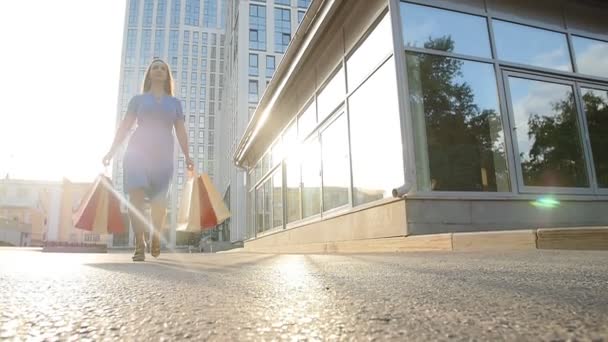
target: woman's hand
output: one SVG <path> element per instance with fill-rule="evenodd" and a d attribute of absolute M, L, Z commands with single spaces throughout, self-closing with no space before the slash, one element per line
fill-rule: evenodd
<path fill-rule="evenodd" d="M 188 170 L 190 171 L 194 171 L 194 162 L 190 157 L 186 157 L 186 165 Z"/>

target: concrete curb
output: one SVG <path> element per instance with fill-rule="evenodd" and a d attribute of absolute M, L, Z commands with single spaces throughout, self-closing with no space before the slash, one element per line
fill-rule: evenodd
<path fill-rule="evenodd" d="M 412 236 L 403 236 L 386 238 L 340 241 L 318 243 L 269 246 L 255 246 L 255 241 L 245 243 L 245 247 L 232 253 L 240 253 L 318 254 L 333 253 L 381 253 L 427 251 L 513 251 L 545 249 L 594 250 L 608 250 L 608 227 L 583 227 L 579 228 L 548 228 L 524 230 L 462 233 L 452 233 Z"/>

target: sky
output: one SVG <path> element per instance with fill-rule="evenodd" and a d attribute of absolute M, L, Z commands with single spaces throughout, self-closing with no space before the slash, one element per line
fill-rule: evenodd
<path fill-rule="evenodd" d="M 26 1 L 0 1 L 0 40 L 2 44 L 0 55 L 0 64 L 2 68 L 0 87 L 3 102 L 0 106 L 0 175 L 3 179 L 7 173 L 14 179 L 26 179 L 59 181 L 66 178 L 72 181 L 93 181 L 97 174 L 104 171 L 101 161 L 111 144 L 115 128 L 125 7 L 125 0 L 94 1 L 90 0 L 30 0 Z"/>

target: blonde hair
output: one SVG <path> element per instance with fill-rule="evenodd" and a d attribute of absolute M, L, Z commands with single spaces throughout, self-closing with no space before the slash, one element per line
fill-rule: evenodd
<path fill-rule="evenodd" d="M 166 67 L 167 75 L 163 89 L 164 89 L 167 95 L 173 96 L 174 94 L 173 80 L 171 71 L 169 65 L 164 61 L 160 59 L 154 59 L 149 65 L 146 71 L 143 86 L 143 92 L 149 92 L 151 88 L 151 83 L 150 74 L 153 63 L 160 62 Z"/>

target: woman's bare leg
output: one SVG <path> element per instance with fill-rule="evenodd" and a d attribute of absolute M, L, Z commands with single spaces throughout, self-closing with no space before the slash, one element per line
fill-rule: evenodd
<path fill-rule="evenodd" d="M 151 214 L 153 226 L 152 237 L 151 255 L 155 257 L 158 257 L 160 253 L 160 242 L 166 217 L 167 207 L 167 201 L 164 199 L 160 200 L 156 200 L 152 201 L 151 206 Z"/>
<path fill-rule="evenodd" d="M 144 209 L 145 193 L 143 189 L 140 188 L 129 191 L 129 199 L 133 207 L 129 209 L 129 217 L 134 231 L 136 244 L 135 249 L 135 253 L 133 257 L 133 261 L 143 261 L 145 258 L 145 236 L 144 236 L 147 225 L 145 220 Z"/>

